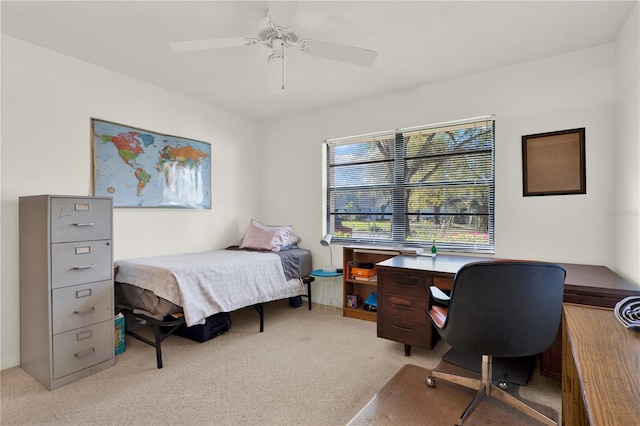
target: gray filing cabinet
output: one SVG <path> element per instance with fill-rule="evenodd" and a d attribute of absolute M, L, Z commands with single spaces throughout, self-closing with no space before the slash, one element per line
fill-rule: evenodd
<path fill-rule="evenodd" d="M 19 198 L 20 312 L 20 347 L 21 367 L 47 388 L 51 390 L 114 365 L 114 310 L 112 224 L 112 198 L 101 197 L 40 195 Z"/>

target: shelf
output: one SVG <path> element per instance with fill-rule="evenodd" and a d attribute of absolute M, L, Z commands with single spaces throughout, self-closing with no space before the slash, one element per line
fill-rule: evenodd
<path fill-rule="evenodd" d="M 351 294 L 355 294 L 359 295 L 362 301 L 366 300 L 370 294 L 377 291 L 377 281 L 371 281 L 359 280 L 343 275 L 343 316 L 348 317 L 377 322 L 377 312 L 366 311 L 362 308 L 354 309 L 346 306 L 347 295 Z M 400 254 L 400 250 L 394 250 L 393 248 L 380 246 L 376 247 L 358 246 L 343 246 L 343 269 L 345 272 L 351 270 L 347 267 L 351 262 L 370 263 L 375 264 L 396 256 Z"/>
<path fill-rule="evenodd" d="M 345 279 L 346 282 L 357 284 L 369 285 L 373 286 L 377 286 L 377 281 L 368 281 L 352 279 Z"/>
<path fill-rule="evenodd" d="M 356 309 L 350 308 L 343 308 L 343 316 L 348 317 L 365 320 L 376 322 L 377 320 L 377 312 L 366 311 L 361 308 Z"/>

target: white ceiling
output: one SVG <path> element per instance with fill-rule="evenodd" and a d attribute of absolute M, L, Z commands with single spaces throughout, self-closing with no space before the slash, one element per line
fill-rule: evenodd
<path fill-rule="evenodd" d="M 268 95 L 266 65 L 269 49 L 260 45 L 177 54 L 168 47 L 171 41 L 234 37 L 255 37 L 269 5 L 267 1 L 83 1 L 1 2 L 1 29 L 3 33 L 200 100 L 259 119 L 266 119 L 300 111 L 409 88 L 419 85 L 613 42 L 637 1 L 303 1 L 299 2 L 294 28 L 299 35 L 318 40 L 356 46 L 378 51 L 379 55 L 370 69 L 301 53 L 289 57 L 287 64 L 287 89 L 283 95 Z"/>

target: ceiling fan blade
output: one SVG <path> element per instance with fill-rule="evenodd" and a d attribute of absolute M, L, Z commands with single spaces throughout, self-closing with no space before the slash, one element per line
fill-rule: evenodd
<path fill-rule="evenodd" d="M 267 16 L 277 26 L 285 28 L 291 28 L 294 22 L 297 13 L 298 1 L 269 1 L 268 4 Z"/>
<path fill-rule="evenodd" d="M 200 40 L 177 42 L 170 43 L 171 48 L 175 51 L 180 52 L 194 51 L 203 50 L 225 48 L 236 47 L 256 44 L 259 41 L 255 38 L 242 37 L 238 38 L 224 38 L 218 39 Z"/>
<path fill-rule="evenodd" d="M 305 50 L 311 55 L 318 56 L 367 67 L 372 66 L 378 54 L 378 52 L 362 48 L 308 39 L 307 38 Z"/>

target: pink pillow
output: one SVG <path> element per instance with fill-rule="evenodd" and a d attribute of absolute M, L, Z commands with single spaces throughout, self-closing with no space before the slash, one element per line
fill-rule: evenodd
<path fill-rule="evenodd" d="M 266 225 L 254 219 L 252 219 L 243 239 L 240 248 L 247 248 L 263 250 L 278 251 L 287 244 L 288 239 L 292 229 L 292 226 L 274 226 Z"/>

